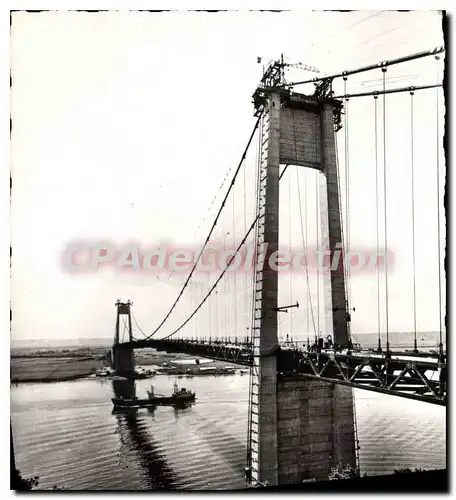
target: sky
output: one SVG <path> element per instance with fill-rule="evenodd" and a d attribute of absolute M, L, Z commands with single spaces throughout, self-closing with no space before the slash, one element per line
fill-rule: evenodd
<path fill-rule="evenodd" d="M 11 209 L 12 267 L 12 341 L 69 338 L 113 338 L 116 300 L 133 300 L 135 317 L 144 333 L 151 333 L 165 316 L 187 277 L 185 273 L 140 276 L 104 269 L 95 273 L 75 275 L 62 270 L 61 255 L 67 244 L 74 241 L 137 242 L 143 249 L 164 242 L 199 249 L 206 237 L 256 120 L 250 98 L 262 75 L 262 64 L 283 54 L 287 61 L 306 63 L 326 75 L 443 45 L 440 14 L 430 11 L 407 12 L 357 11 L 348 13 L 297 11 L 293 12 L 163 13 L 129 12 L 90 13 L 57 11 L 36 13 L 14 12 L 11 31 L 12 203 Z M 410 94 L 388 95 L 386 109 L 388 248 L 396 255 L 388 276 L 388 331 L 410 331 L 414 324 L 412 268 Z M 439 330 L 437 235 L 437 109 L 441 138 L 444 130 L 443 92 L 438 107 L 435 88 L 414 94 L 415 237 L 416 253 L 416 318 L 418 331 Z M 349 233 L 352 247 L 376 249 L 374 102 L 372 96 L 348 101 L 350 191 Z M 301 246 L 304 223 L 309 246 L 317 242 L 316 199 L 316 171 L 292 166 L 282 180 L 280 191 L 281 245 Z M 245 290 L 252 288 L 248 277 L 241 275 L 221 281 L 218 294 L 181 333 L 244 335 L 249 324 L 246 312 L 250 307 Z M 227 247 L 239 241 L 253 219 L 256 137 L 213 238 Z M 309 330 L 308 286 L 304 275 L 281 276 L 278 303 L 286 305 L 300 301 L 301 307 L 280 318 L 279 332 L 303 338 Z M 372 274 L 356 276 L 350 281 L 353 333 L 377 332 L 377 277 Z M 390 68 L 386 84 L 391 87 L 436 83 L 442 67 L 431 58 Z M 168 334 L 186 318 L 214 280 L 199 276 L 192 283 L 159 335 Z M 364 92 L 382 88 L 381 73 L 377 71 L 348 78 L 347 92 Z M 445 160 L 440 147 L 441 252 L 444 257 L 445 227 L 443 203 Z M 378 102 L 379 168 L 383 168 L 382 103 Z M 344 172 L 345 127 L 338 135 L 339 165 Z M 386 329 L 384 275 L 381 279 L 381 331 Z M 316 76 L 293 68 L 288 77 L 294 81 Z M 315 275 L 309 281 L 314 310 L 317 302 Z M 380 233 L 383 240 L 383 206 L 380 202 Z M 444 308 L 445 283 L 442 265 L 442 299 Z M 336 83 L 336 93 L 344 94 L 342 83 Z M 302 210 L 306 198 L 305 215 L 300 217 L 299 196 Z M 296 86 L 293 90 L 304 92 L 312 88 Z M 345 179 L 341 173 L 341 188 L 345 194 Z"/>

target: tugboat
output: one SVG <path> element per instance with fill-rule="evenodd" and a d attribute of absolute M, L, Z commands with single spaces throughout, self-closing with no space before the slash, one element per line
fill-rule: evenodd
<path fill-rule="evenodd" d="M 184 388 L 179 389 L 176 382 L 174 385 L 174 393 L 170 396 L 165 396 L 157 394 L 154 394 L 153 386 L 151 386 L 151 390 L 147 392 L 147 398 L 141 399 L 135 397 L 128 399 L 120 397 L 118 398 L 111 398 L 115 409 L 124 408 L 138 408 L 151 407 L 160 405 L 169 406 L 174 406 L 195 401 L 195 393 Z"/>

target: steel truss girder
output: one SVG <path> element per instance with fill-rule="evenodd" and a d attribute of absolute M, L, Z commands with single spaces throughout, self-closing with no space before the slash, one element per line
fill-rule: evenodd
<path fill-rule="evenodd" d="M 366 357 L 335 354 L 298 353 L 297 351 L 284 356 L 279 364 L 279 372 L 284 375 L 311 378 L 361 389 L 408 398 L 446 406 L 446 364 L 417 360 L 412 361 L 396 358 L 392 359 L 366 356 Z M 428 377 L 425 372 L 432 372 L 432 378 Z M 432 379 L 437 373 L 437 380 Z"/>
<path fill-rule="evenodd" d="M 214 343 L 207 343 L 187 341 L 165 340 L 153 339 L 147 340 L 138 340 L 133 343 L 134 348 L 142 348 L 146 347 L 155 348 L 161 351 L 185 353 L 217 360 L 248 366 L 251 364 L 251 360 L 246 351 L 238 346 Z"/>
<path fill-rule="evenodd" d="M 445 406 L 446 402 L 446 365 L 436 361 L 427 361 L 420 358 L 410 361 L 397 358 L 388 359 L 384 356 L 380 357 L 348 355 L 339 353 L 311 353 L 294 350 L 278 350 L 278 371 L 285 376 L 296 376 L 315 379 L 379 393 L 383 393 Z M 180 352 L 251 367 L 253 361 L 251 345 L 240 343 L 234 345 L 215 342 L 210 343 L 198 341 L 149 339 L 132 342 L 134 348 L 150 347 L 169 352 Z M 425 372 L 431 372 L 432 376 L 428 377 Z"/>

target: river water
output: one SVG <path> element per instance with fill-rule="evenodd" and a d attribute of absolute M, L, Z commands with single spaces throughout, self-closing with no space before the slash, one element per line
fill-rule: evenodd
<path fill-rule="evenodd" d="M 189 387 L 197 393 L 197 402 L 186 410 L 160 406 L 152 413 L 146 409 L 139 410 L 136 415 L 112 414 L 113 382 L 87 379 L 68 382 L 19 385 L 11 388 L 11 410 L 17 467 L 24 477 L 39 476 L 39 489 L 50 489 L 55 485 L 64 489 L 135 490 L 164 488 L 183 489 L 228 489 L 245 487 L 243 472 L 246 456 L 248 389 L 248 375 L 237 374 L 228 376 L 206 376 L 179 380 L 179 385 Z M 444 407 L 360 390 L 355 390 L 361 471 L 370 475 L 391 473 L 393 469 L 405 467 L 446 468 L 446 411 Z M 174 378 L 159 376 L 152 379 L 156 393 L 171 394 Z M 137 395 L 145 394 L 150 385 L 150 380 L 136 381 Z"/>

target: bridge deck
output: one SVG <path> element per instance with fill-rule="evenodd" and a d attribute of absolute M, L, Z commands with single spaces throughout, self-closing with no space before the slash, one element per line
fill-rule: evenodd
<path fill-rule="evenodd" d="M 393 353 L 390 358 L 385 355 L 367 351 L 348 353 L 326 350 L 319 353 L 287 348 L 279 348 L 277 352 L 278 356 L 278 371 L 280 377 L 293 377 L 316 378 L 329 382 L 366 390 L 413 399 L 440 405 L 446 405 L 446 382 L 447 374 L 446 363 L 440 363 L 436 357 L 422 353 L 418 356 Z M 149 339 L 136 341 L 126 344 L 134 349 L 151 348 L 172 353 L 181 353 L 248 366 L 252 365 L 253 359 L 251 345 L 244 343 L 197 342 L 193 341 Z"/>

